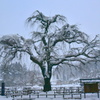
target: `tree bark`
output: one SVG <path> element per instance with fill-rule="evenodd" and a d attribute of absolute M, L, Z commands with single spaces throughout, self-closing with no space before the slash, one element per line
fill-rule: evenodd
<path fill-rule="evenodd" d="M 46 92 L 47 91 L 51 91 L 51 87 L 50 78 L 44 78 L 44 87 L 43 91 Z"/>

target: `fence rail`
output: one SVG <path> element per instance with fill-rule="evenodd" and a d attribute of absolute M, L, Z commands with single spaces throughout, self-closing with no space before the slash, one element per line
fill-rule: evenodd
<path fill-rule="evenodd" d="M 51 91 L 47 92 L 44 92 L 40 90 L 31 90 L 33 89 L 26 90 L 22 90 L 20 91 L 16 90 L 14 91 L 6 90 L 6 97 L 8 98 L 10 95 L 13 99 L 14 100 L 17 96 L 18 98 L 18 96 L 22 99 L 25 95 L 28 96 L 29 99 L 33 97 L 37 98 L 44 97 L 48 98 L 49 97 L 55 98 L 61 96 L 59 97 L 66 98 L 73 98 L 71 99 L 75 98 L 79 99 L 77 98 L 81 99 L 83 97 L 81 95 L 83 92 L 82 88 L 77 87 L 79 88 L 75 88 L 69 87 L 71 88 L 56 88 Z"/>

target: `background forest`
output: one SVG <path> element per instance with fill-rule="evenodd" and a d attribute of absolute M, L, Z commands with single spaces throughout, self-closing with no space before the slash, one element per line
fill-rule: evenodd
<path fill-rule="evenodd" d="M 8 86 L 19 86 L 34 85 L 38 85 L 43 86 L 43 79 L 40 69 L 34 66 L 34 68 L 30 70 L 28 69 L 26 65 L 22 66 L 20 63 L 16 62 L 17 63 L 14 63 L 10 65 L 1 65 L 0 68 L 0 72 L 1 80 L 2 78 L 5 82 L 7 87 Z M 62 67 L 56 67 L 53 71 L 53 75 L 51 80 L 52 84 L 59 84 L 57 85 L 63 84 L 67 84 L 78 83 L 79 81 L 79 79 L 84 78 L 100 78 L 100 62 L 90 62 L 92 63 L 88 63 L 84 65 L 77 65 L 80 66 L 76 68 L 74 67 L 67 67 L 67 65 L 66 65 Z"/>

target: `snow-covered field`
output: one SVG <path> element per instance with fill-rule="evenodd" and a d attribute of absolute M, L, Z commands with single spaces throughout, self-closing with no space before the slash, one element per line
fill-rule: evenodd
<path fill-rule="evenodd" d="M 100 98 L 97 97 L 97 94 L 87 94 L 86 98 L 85 99 L 83 94 L 82 97 L 82 99 L 66 99 L 68 98 L 63 99 L 62 97 L 55 97 L 57 98 L 50 97 L 46 98 L 46 97 L 35 98 L 37 97 L 30 99 L 29 98 L 29 96 L 26 96 L 21 99 L 20 97 L 16 97 L 14 100 L 100 100 Z M 0 96 L 0 100 L 12 100 L 14 99 L 11 97 L 6 98 L 5 96 Z"/>

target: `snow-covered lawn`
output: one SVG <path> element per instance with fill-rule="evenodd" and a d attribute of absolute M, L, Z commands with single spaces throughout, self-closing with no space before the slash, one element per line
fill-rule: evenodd
<path fill-rule="evenodd" d="M 32 99 L 29 99 L 29 96 L 24 96 L 22 100 L 96 100 L 100 100 L 100 98 L 97 97 L 97 94 L 87 94 L 85 99 L 83 93 L 82 95 L 82 99 L 66 99 L 68 98 L 62 99 L 64 98 L 57 96 L 59 97 L 53 98 L 55 97 L 50 97 L 52 96 L 45 98 L 47 97 L 42 97 L 36 98 L 38 97 L 32 97 Z M 14 99 L 11 97 L 6 98 L 6 96 L 0 96 L 0 100 L 12 100 Z M 21 100 L 21 98 L 19 97 L 15 97 L 15 99 L 13 100 L 19 100 L 20 99 Z"/>

